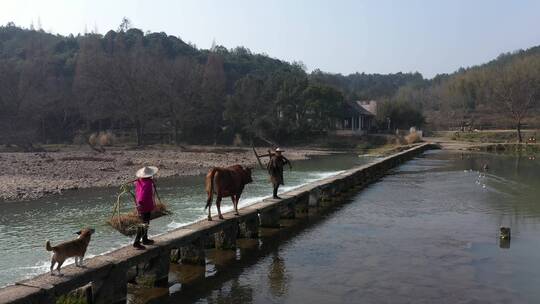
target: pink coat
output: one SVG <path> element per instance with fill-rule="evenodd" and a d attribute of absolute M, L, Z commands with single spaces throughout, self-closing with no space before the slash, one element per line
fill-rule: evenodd
<path fill-rule="evenodd" d="M 152 178 L 139 178 L 135 183 L 135 188 L 136 204 L 137 210 L 139 214 L 145 213 L 153 211 L 155 207 L 154 196 L 154 184 Z"/>

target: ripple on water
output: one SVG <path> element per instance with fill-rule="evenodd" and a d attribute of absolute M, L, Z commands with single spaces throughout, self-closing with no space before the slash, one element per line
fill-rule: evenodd
<path fill-rule="evenodd" d="M 386 176 L 379 182 L 371 185 L 351 199 L 351 203 L 337 209 L 291 239 L 278 246 L 254 266 L 245 268 L 238 277 L 206 288 L 198 302 L 203 303 L 226 302 L 239 296 L 234 288 L 223 288 L 238 283 L 249 291 L 250 303 L 352 303 L 360 300 L 367 303 L 535 303 L 540 296 L 540 264 L 535 254 L 540 248 L 540 213 L 537 206 L 529 202 L 529 197 L 538 196 L 540 189 L 530 186 L 539 183 L 540 175 L 527 182 L 518 178 L 522 173 L 530 177 L 528 170 L 536 170 L 536 165 L 520 168 L 520 174 L 509 169 L 515 165 L 514 159 L 491 157 L 490 170 L 487 174 L 476 170 L 487 160 L 485 155 L 457 155 L 441 153 L 430 153 L 424 158 L 419 158 Z M 498 228 L 501 224 L 510 226 L 514 229 L 511 248 L 500 248 L 498 242 Z M 475 183 L 482 178 L 482 184 Z"/>

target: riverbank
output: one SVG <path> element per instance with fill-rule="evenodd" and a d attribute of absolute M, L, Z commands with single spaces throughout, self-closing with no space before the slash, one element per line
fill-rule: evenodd
<path fill-rule="evenodd" d="M 540 153 L 540 143 L 527 143 L 505 142 L 504 143 L 493 141 L 495 142 L 481 142 L 458 140 L 445 137 L 428 137 L 424 140 L 435 143 L 441 146 L 442 149 L 454 151 L 477 151 L 501 153 L 521 153 L 536 154 Z"/>
<path fill-rule="evenodd" d="M 465 141 L 459 141 L 455 140 L 445 137 L 425 137 L 424 140 L 438 144 L 442 149 L 456 151 L 463 151 L 468 150 L 473 147 L 478 145 L 478 143 L 469 142 Z"/>
<path fill-rule="evenodd" d="M 0 173 L 0 201 L 16 201 L 31 200 L 54 194 L 60 194 L 65 191 L 86 188 L 116 186 L 133 178 L 136 170 L 144 165 L 153 165 L 160 168 L 159 177 L 187 176 L 204 174 L 209 168 L 228 166 L 234 164 L 240 164 L 248 166 L 258 166 L 256 159 L 251 148 L 245 148 L 214 146 L 191 146 L 179 148 L 170 146 L 150 146 L 143 149 L 130 149 L 118 147 L 110 148 L 104 153 L 98 153 L 85 147 L 81 149 L 77 146 L 56 147 L 55 152 L 45 152 L 33 153 L 11 152 L 0 153 L 0 167 L 4 169 Z M 295 147 L 291 148 L 285 147 L 287 157 L 291 160 L 303 160 L 312 155 L 326 155 L 338 152 L 330 150 Z M 263 154 L 267 148 L 257 148 L 258 153 Z"/>

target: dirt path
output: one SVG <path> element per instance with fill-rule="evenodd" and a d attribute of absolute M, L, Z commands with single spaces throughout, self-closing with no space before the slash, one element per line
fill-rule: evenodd
<path fill-rule="evenodd" d="M 481 145 L 479 144 L 481 143 L 468 142 L 452 140 L 448 138 L 442 137 L 424 137 L 424 141 L 429 142 L 437 143 L 438 144 L 444 149 L 451 150 L 467 150 L 475 146 Z"/>
<path fill-rule="evenodd" d="M 423 140 L 439 144 L 442 148 L 447 150 L 462 151 L 469 151 L 506 152 L 515 152 L 517 151 L 531 153 L 540 153 L 540 143 L 521 143 L 523 144 L 515 143 L 487 142 L 476 142 L 458 141 L 447 138 L 441 137 L 425 137 Z"/>
<path fill-rule="evenodd" d="M 111 149 L 104 153 L 98 153 L 88 150 L 80 150 L 73 147 L 66 147 L 57 152 L 29 153 L 0 153 L 0 201 L 15 201 L 36 199 L 48 195 L 61 193 L 66 190 L 83 188 L 116 186 L 133 178 L 136 170 L 145 165 L 153 165 L 160 168 L 159 177 L 197 175 L 205 173 L 209 168 L 219 166 L 228 166 L 233 164 L 252 165 L 258 165 L 251 149 L 245 148 L 191 146 L 184 150 L 168 147 L 152 147 L 142 150 L 127 150 L 119 148 Z M 286 148 L 285 155 L 292 160 L 306 159 L 310 155 L 320 155 L 333 153 L 329 151 L 295 148 Z M 264 153 L 266 149 L 260 148 L 258 153 Z"/>

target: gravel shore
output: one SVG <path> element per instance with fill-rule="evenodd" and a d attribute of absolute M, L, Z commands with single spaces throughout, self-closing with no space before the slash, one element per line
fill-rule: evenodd
<path fill-rule="evenodd" d="M 144 165 L 153 165 L 160 168 L 159 177 L 197 175 L 206 173 L 209 168 L 227 166 L 235 164 L 250 165 L 257 165 L 256 159 L 251 148 L 216 147 L 190 146 L 183 149 L 171 148 L 148 147 L 143 150 L 130 150 L 119 148 L 112 148 L 103 153 L 98 153 L 85 148 L 77 149 L 70 147 L 63 148 L 56 152 L 24 153 L 0 153 L 0 185 L 0 201 L 18 201 L 35 199 L 48 195 L 61 193 L 66 190 L 85 188 L 115 186 L 134 178 L 135 171 Z M 291 160 L 305 159 L 310 155 L 317 155 L 330 154 L 332 151 L 326 151 L 296 148 L 285 148 L 287 157 Z M 266 148 L 257 148 L 259 154 L 265 153 Z"/>

